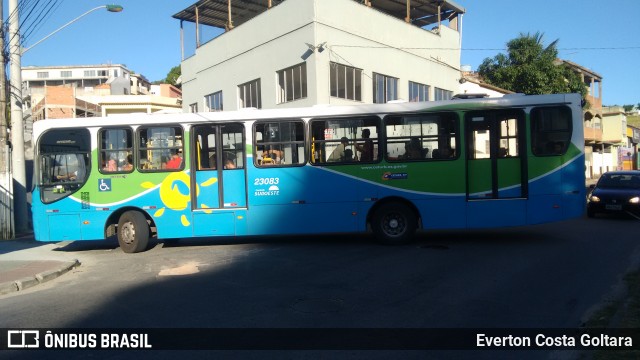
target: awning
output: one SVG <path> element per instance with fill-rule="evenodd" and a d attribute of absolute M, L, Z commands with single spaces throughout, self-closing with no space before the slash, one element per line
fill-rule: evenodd
<path fill-rule="evenodd" d="M 201 0 L 172 16 L 180 20 L 221 28 L 226 28 L 228 24 L 229 5 L 230 7 L 233 26 L 237 26 L 253 18 L 268 9 L 269 5 L 275 6 L 280 4 L 286 0 Z M 440 20 L 451 20 L 466 10 L 452 1 L 446 0 L 370 0 L 372 8 L 381 11 L 397 18 L 403 19 L 407 18 L 407 4 L 409 5 L 411 23 L 420 27 L 436 23 Z M 364 4 L 366 0 L 353 0 Z"/>

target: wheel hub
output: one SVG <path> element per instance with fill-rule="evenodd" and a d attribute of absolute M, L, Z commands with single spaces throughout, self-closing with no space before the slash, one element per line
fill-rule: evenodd
<path fill-rule="evenodd" d="M 134 242 L 135 236 L 135 229 L 132 223 L 129 222 L 122 225 L 123 227 L 121 231 L 122 237 L 125 243 L 130 244 Z"/>
<path fill-rule="evenodd" d="M 406 225 L 404 219 L 401 215 L 397 214 L 388 214 L 384 222 L 384 230 L 388 235 L 393 236 L 397 236 L 402 234 L 405 230 Z"/>

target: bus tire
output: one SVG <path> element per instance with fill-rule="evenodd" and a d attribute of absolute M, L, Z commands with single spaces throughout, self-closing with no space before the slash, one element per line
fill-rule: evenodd
<path fill-rule="evenodd" d="M 417 228 L 417 219 L 413 210 L 406 205 L 399 203 L 389 203 L 381 206 L 373 213 L 371 227 L 378 242 L 387 245 L 399 245 L 408 243 L 412 240 Z"/>
<path fill-rule="evenodd" d="M 146 250 L 149 242 L 149 226 L 144 215 L 137 211 L 127 211 L 121 215 L 118 224 L 117 234 L 118 242 L 122 250 L 126 253 L 136 253 Z"/>

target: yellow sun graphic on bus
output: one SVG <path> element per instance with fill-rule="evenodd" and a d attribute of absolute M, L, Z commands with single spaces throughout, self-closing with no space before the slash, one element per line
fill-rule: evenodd
<path fill-rule="evenodd" d="M 159 195 L 164 206 L 156 211 L 152 217 L 160 217 L 164 214 L 166 209 L 177 211 L 182 211 L 187 208 L 191 199 L 190 194 L 190 178 L 188 174 L 184 172 L 177 172 L 169 174 L 160 184 L 159 189 Z M 199 196 L 200 186 L 205 187 L 210 186 L 217 183 L 218 178 L 212 177 L 200 184 L 196 184 L 196 196 Z M 180 218 L 182 225 L 186 227 L 190 225 L 188 218 L 183 214 Z M 148 181 L 141 184 L 142 188 L 154 188 L 156 185 Z"/>

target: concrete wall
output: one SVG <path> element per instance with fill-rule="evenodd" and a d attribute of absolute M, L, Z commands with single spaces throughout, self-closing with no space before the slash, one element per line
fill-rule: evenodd
<path fill-rule="evenodd" d="M 434 99 L 433 92 L 435 86 L 456 93 L 459 86 L 460 70 L 460 38 L 458 32 L 444 26 L 440 30 L 440 34 L 410 25 L 399 19 L 353 1 L 341 0 L 316 0 L 316 43 L 327 42 L 330 51 L 323 52 L 316 58 L 318 67 L 318 82 L 317 87 L 319 103 L 344 104 L 352 104 L 353 101 L 330 97 L 329 79 L 330 61 L 363 69 L 362 100 L 366 103 L 373 103 L 373 72 L 398 78 L 398 99 L 409 100 L 408 85 L 409 81 L 430 85 L 430 99 Z M 459 50 L 428 50 L 428 48 L 454 48 Z"/>
<path fill-rule="evenodd" d="M 304 42 L 313 43 L 313 1 L 290 0 L 259 15 L 250 21 L 223 34 L 198 48 L 194 56 L 182 62 L 182 75 L 183 109 L 188 112 L 189 105 L 198 102 L 198 109 L 203 109 L 203 100 L 205 95 L 223 90 L 224 110 L 234 110 L 238 108 L 237 85 L 260 78 L 261 82 L 262 107 L 275 106 L 276 90 L 275 71 L 303 62 L 300 57 L 307 48 Z M 307 61 L 307 72 L 312 74 L 313 60 Z M 313 75 L 309 75 L 309 84 L 314 82 Z M 312 104 L 313 100 L 309 99 L 305 104 Z M 299 43 L 299 48 L 293 45 Z M 314 96 L 310 93 L 309 98 Z"/>
<path fill-rule="evenodd" d="M 603 126 L 602 125 L 603 133 L 603 141 L 608 142 L 619 143 L 626 142 L 627 123 L 624 111 L 621 107 L 605 107 L 603 110 L 603 120 L 602 118 Z"/>
<path fill-rule="evenodd" d="M 331 61 L 362 69 L 362 103 L 373 103 L 373 83 L 372 76 L 373 72 L 398 78 L 398 98 L 408 100 L 408 81 L 414 81 L 431 86 L 431 100 L 434 86 L 457 93 L 460 64 L 460 34 L 456 31 L 443 26 L 439 34 L 412 26 L 399 19 L 390 16 L 351 0 L 289 0 L 259 15 L 250 21 L 208 42 L 197 49 L 195 55 L 182 62 L 183 111 L 188 111 L 190 105 L 197 102 L 199 111 L 204 109 L 204 96 L 222 90 L 225 110 L 238 110 L 237 86 L 259 78 L 261 83 L 262 108 L 297 107 L 318 104 L 351 104 L 360 102 L 330 97 L 329 74 Z M 308 50 L 307 43 L 316 46 L 324 42 L 328 44 L 325 51 L 312 53 L 306 60 L 308 92 L 307 98 L 276 105 L 276 72 L 304 61 L 301 57 Z M 426 48 L 453 48 L 457 50 L 426 50 Z"/>

